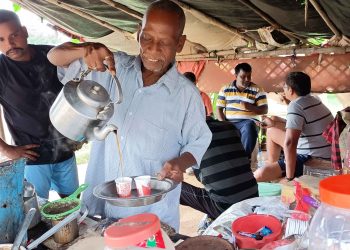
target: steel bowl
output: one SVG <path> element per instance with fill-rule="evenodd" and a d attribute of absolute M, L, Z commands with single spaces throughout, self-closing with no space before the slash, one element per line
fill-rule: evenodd
<path fill-rule="evenodd" d="M 97 197 L 104 200 L 112 205 L 122 207 L 136 207 L 148 205 L 155 203 L 161 200 L 165 197 L 167 193 L 173 190 L 173 189 L 179 184 L 169 179 L 159 180 L 155 177 L 151 177 L 151 195 L 139 197 L 137 193 L 136 185 L 134 180 L 135 176 L 133 177 L 131 196 L 126 198 L 119 197 L 117 193 L 115 181 L 111 181 L 103 183 L 95 187 L 92 193 Z"/>

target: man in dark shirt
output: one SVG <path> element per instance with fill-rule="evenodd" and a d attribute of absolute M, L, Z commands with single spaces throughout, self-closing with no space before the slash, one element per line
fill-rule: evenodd
<path fill-rule="evenodd" d="M 11 159 L 26 158 L 25 178 L 35 186 L 38 195 L 44 198 L 48 198 L 50 188 L 54 189 L 63 197 L 72 194 L 78 186 L 78 180 L 76 164 L 73 149 L 76 145 L 71 141 L 61 135 L 52 125 L 49 118 L 49 109 L 63 86 L 57 78 L 57 68 L 48 61 L 46 55 L 52 46 L 38 45 L 27 45 L 28 34 L 26 28 L 22 26 L 17 15 L 10 11 L 0 9 L 0 51 L 4 54 L 0 54 L 0 103 L 4 109 L 4 116 L 15 145 L 9 145 L 0 139 L 0 153 Z"/>
<path fill-rule="evenodd" d="M 250 167 L 250 162 L 246 154 L 241 142 L 238 129 L 231 123 L 227 121 L 219 121 L 212 119 L 207 120 L 207 124 L 212 133 L 212 141 L 201 162 L 199 169 L 194 169 L 194 173 L 196 177 L 204 186 L 204 188 L 199 188 L 191 185 L 185 182 L 182 183 L 182 187 L 180 201 L 181 205 L 189 206 L 206 214 L 213 219 L 217 218 L 220 214 L 233 204 L 246 199 L 258 196 L 258 186 Z"/>

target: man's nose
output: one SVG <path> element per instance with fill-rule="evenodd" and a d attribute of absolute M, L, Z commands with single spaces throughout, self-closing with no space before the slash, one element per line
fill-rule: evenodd
<path fill-rule="evenodd" d="M 160 46 L 159 43 L 155 42 L 153 42 L 149 44 L 148 49 L 151 51 L 159 51 L 160 50 Z"/>

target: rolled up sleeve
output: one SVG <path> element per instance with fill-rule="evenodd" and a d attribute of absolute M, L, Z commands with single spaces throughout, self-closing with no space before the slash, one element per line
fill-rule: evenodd
<path fill-rule="evenodd" d="M 187 110 L 182 129 L 183 146 L 180 152 L 181 155 L 186 152 L 191 153 L 196 160 L 197 165 L 192 167 L 198 168 L 203 156 L 207 149 L 211 141 L 212 134 L 206 123 L 205 118 L 205 112 L 202 100 L 198 93 L 194 93 L 190 101 L 189 106 Z"/>

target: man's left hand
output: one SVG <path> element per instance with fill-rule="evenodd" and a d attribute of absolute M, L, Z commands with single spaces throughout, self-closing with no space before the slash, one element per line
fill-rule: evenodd
<path fill-rule="evenodd" d="M 182 182 L 183 180 L 183 172 L 181 166 L 181 161 L 177 158 L 166 162 L 165 163 L 162 169 L 158 175 L 158 178 L 161 179 L 168 178 L 173 180 L 177 182 Z"/>
<path fill-rule="evenodd" d="M 240 103 L 242 110 L 248 111 L 252 111 L 252 106 L 255 106 L 250 103 L 242 101 L 240 101 Z"/>

